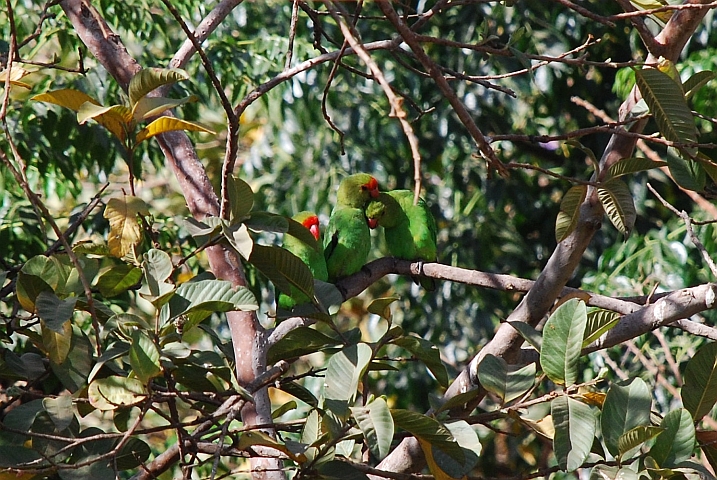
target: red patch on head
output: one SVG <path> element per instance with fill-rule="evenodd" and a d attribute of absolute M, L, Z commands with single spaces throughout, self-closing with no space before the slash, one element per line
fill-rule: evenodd
<path fill-rule="evenodd" d="M 379 194 L 379 189 L 377 180 L 375 178 L 371 177 L 371 179 L 367 182 L 366 186 L 369 191 L 371 197 L 374 198 L 378 198 Z"/>
<path fill-rule="evenodd" d="M 367 221 L 368 225 L 370 229 L 374 229 L 377 228 L 378 224 L 378 220 L 373 218 L 368 218 Z"/>
<path fill-rule="evenodd" d="M 306 219 L 302 223 L 312 234 L 317 241 L 320 235 L 319 224 L 319 220 L 317 216 L 311 216 Z"/>

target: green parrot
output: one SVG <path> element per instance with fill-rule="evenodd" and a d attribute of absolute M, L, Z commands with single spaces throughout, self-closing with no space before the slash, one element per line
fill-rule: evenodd
<path fill-rule="evenodd" d="M 326 281 L 328 277 L 325 260 L 323 254 L 323 249 L 321 243 L 318 217 L 313 212 L 303 211 L 291 217 L 293 219 L 307 228 L 318 242 L 315 249 L 298 238 L 288 234 L 284 234 L 283 244 L 283 248 L 294 254 L 306 264 L 311 272 L 315 279 Z M 277 302 L 278 307 L 285 310 L 291 310 L 297 305 L 301 305 L 311 303 L 311 301 L 306 295 L 296 288 L 292 286 L 291 295 L 287 295 L 282 292 L 279 296 Z"/>
<path fill-rule="evenodd" d="M 383 227 L 386 245 L 391 256 L 407 260 L 434 262 L 437 258 L 437 248 L 436 244 L 437 232 L 436 222 L 424 200 L 420 197 L 417 204 L 413 205 L 414 193 L 409 190 L 396 190 L 380 193 L 378 199 L 371 201 L 366 208 L 367 222 L 370 228 Z M 432 290 L 436 287 L 433 279 L 423 278 L 420 283 L 426 288 Z"/>
<path fill-rule="evenodd" d="M 370 199 L 379 197 L 378 183 L 375 178 L 368 174 L 361 173 L 349 176 L 343 179 L 339 186 L 336 204 L 331 214 L 324 241 L 324 251 L 329 281 L 333 282 L 340 278 L 356 273 L 365 263 L 369 253 L 371 245 L 370 232 L 364 210 Z"/>

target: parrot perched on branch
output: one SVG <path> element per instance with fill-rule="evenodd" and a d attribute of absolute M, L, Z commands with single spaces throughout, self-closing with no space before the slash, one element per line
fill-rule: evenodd
<path fill-rule="evenodd" d="M 368 204 L 366 208 L 367 221 L 370 228 L 383 227 L 386 245 L 391 256 L 407 260 L 434 262 L 437 258 L 437 248 L 436 244 L 437 228 L 435 220 L 424 200 L 419 198 L 418 203 L 414 205 L 414 193 L 409 190 L 396 190 L 380 193 L 379 197 Z M 424 287 L 431 290 L 435 288 L 433 280 L 425 278 L 420 282 Z"/>
<path fill-rule="evenodd" d="M 309 245 L 293 235 L 285 234 L 283 241 L 283 248 L 294 254 L 306 264 L 311 272 L 315 279 L 326 281 L 328 277 L 321 241 L 318 217 L 313 212 L 301 211 L 291 218 L 301 224 L 309 230 L 318 243 L 315 248 Z M 279 295 L 277 302 L 278 307 L 285 310 L 291 310 L 297 305 L 307 304 L 312 302 L 303 292 L 292 286 L 291 292 L 290 296 L 283 293 Z"/>
<path fill-rule="evenodd" d="M 331 282 L 359 271 L 365 263 L 369 253 L 371 244 L 369 228 L 364 210 L 371 198 L 375 199 L 379 197 L 378 183 L 375 178 L 368 174 L 361 173 L 346 177 L 340 182 L 337 198 L 337 203 L 332 212 L 326 232 L 324 242 L 324 254 L 327 266 L 328 278 Z"/>

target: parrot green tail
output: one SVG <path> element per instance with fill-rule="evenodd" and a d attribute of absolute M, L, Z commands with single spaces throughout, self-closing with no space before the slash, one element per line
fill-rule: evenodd
<path fill-rule="evenodd" d="M 334 282 L 338 279 L 350 275 L 359 271 L 366 261 L 370 250 L 370 232 L 363 209 L 337 205 L 331 215 L 325 235 L 324 252 L 329 282 Z"/>

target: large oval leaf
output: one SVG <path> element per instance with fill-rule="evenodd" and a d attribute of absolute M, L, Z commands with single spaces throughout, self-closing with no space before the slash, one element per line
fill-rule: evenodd
<path fill-rule="evenodd" d="M 607 215 L 611 222 L 624 236 L 628 236 L 634 226 L 636 218 L 636 211 L 633 199 L 627 185 L 619 179 L 612 179 L 601 185 L 598 189 L 598 195 Z"/>
<path fill-rule="evenodd" d="M 440 352 L 436 346 L 429 341 L 412 334 L 399 337 L 390 342 L 409 351 L 417 358 L 426 365 L 441 386 L 448 387 L 448 376 L 446 368 L 440 358 Z"/>
<path fill-rule="evenodd" d="M 141 381 L 131 378 L 116 376 L 112 376 L 101 379 L 95 380 L 89 385 L 87 394 L 90 404 L 97 409 L 102 411 L 111 410 L 121 407 L 134 405 L 140 402 L 146 398 L 146 391 Z"/>
<path fill-rule="evenodd" d="M 551 413 L 555 429 L 553 442 L 556 457 L 561 468 L 569 472 L 574 471 L 582 465 L 587 458 L 594 440 L 596 427 L 596 418 L 592 408 L 585 404 L 566 395 L 560 395 L 551 402 Z"/>
<path fill-rule="evenodd" d="M 372 351 L 370 347 L 363 343 L 348 346 L 343 349 L 332 356 L 328 363 L 324 384 L 323 395 L 325 399 L 348 401 L 352 401 L 356 395 L 360 381 L 367 368 L 372 356 Z"/>
<path fill-rule="evenodd" d="M 692 457 L 695 448 L 696 440 L 696 433 L 694 423 L 690 414 L 685 408 L 670 411 L 665 416 L 661 422 L 660 427 L 663 431 L 656 440 L 649 453 L 660 467 L 674 467 Z"/>
<path fill-rule="evenodd" d="M 160 97 L 142 97 L 134 106 L 132 110 L 133 119 L 138 122 L 145 120 L 160 114 L 169 109 L 171 109 L 186 103 L 198 101 L 196 96 L 190 96 L 179 99 L 176 99 Z"/>
<path fill-rule="evenodd" d="M 669 141 L 684 143 L 697 143 L 697 131 L 691 111 L 687 104 L 682 87 L 666 74 L 657 69 L 651 68 L 644 68 L 635 72 L 636 83 L 651 112 L 655 119 L 661 134 Z"/>
<path fill-rule="evenodd" d="M 285 249 L 275 246 L 267 246 L 255 244 L 251 253 L 249 260 L 256 268 L 269 278 L 280 291 L 288 295 L 292 294 L 290 286 L 294 286 L 309 298 L 314 298 L 314 281 L 313 276 L 307 265 L 295 255 Z"/>
<path fill-rule="evenodd" d="M 352 414 L 362 432 L 371 451 L 376 458 L 380 460 L 384 458 L 389 452 L 394 432 L 394 425 L 392 416 L 385 400 L 379 397 L 364 407 L 357 407 L 351 408 Z"/>
<path fill-rule="evenodd" d="M 690 413 L 694 421 L 698 422 L 710 411 L 717 401 L 717 343 L 711 342 L 702 346 L 688 363 L 685 371 L 684 382 L 681 392 L 682 399 L 684 406 Z"/>
<path fill-rule="evenodd" d="M 317 352 L 328 347 L 335 347 L 341 343 L 337 340 L 309 327 L 299 327 L 289 332 L 280 340 L 271 346 L 267 354 L 267 363 L 273 364 L 280 360 L 284 360 L 301 356 Z"/>
<path fill-rule="evenodd" d="M 115 105 L 106 107 L 89 102 L 85 102 L 77 112 L 77 119 L 79 124 L 83 124 L 91 119 L 95 120 L 123 142 L 126 140 L 128 132 L 133 129 L 131 111 L 125 107 L 120 105 Z"/>
<path fill-rule="evenodd" d="M 107 203 L 105 208 L 104 217 L 110 222 L 110 233 L 108 238 L 108 242 L 112 255 L 122 258 L 136 246 L 138 245 L 142 238 L 143 233 L 137 219 L 138 215 L 149 216 L 149 210 L 148 206 L 144 201 L 137 197 L 125 195 L 122 197 L 111 198 Z"/>
<path fill-rule="evenodd" d="M 40 94 L 33 96 L 32 100 L 55 104 L 72 110 L 76 112 L 79 110 L 82 105 L 88 102 L 92 104 L 99 105 L 98 101 L 83 92 L 72 89 L 60 89 L 53 91 Z"/>
<path fill-rule="evenodd" d="M 478 378 L 481 384 L 485 389 L 498 395 L 504 402 L 508 402 L 522 395 L 526 392 L 533 386 L 535 379 L 536 368 L 534 363 L 524 366 L 508 365 L 504 359 L 488 354 L 483 359 L 478 367 Z"/>
<path fill-rule="evenodd" d="M 604 401 L 601 419 L 601 427 L 606 446 L 611 454 L 616 457 L 620 452 L 618 444 L 621 436 L 628 431 L 638 426 L 648 425 L 650 420 L 651 395 L 646 383 L 641 378 L 634 378 L 628 383 L 622 382 L 611 386 Z"/>
<path fill-rule="evenodd" d="M 554 383 L 568 386 L 573 385 L 577 380 L 577 366 L 580 354 L 587 318 L 587 312 L 585 303 L 577 299 L 571 299 L 558 307 L 548 320 L 543 329 L 543 340 L 540 353 L 540 363 L 543 370 Z"/>
<path fill-rule="evenodd" d="M 622 159 L 612 165 L 608 170 L 606 179 L 616 178 L 622 176 L 636 173 L 666 166 L 668 164 L 663 161 L 654 161 L 644 157 L 631 157 Z"/>
<path fill-rule="evenodd" d="M 161 373 L 160 362 L 160 353 L 157 347 L 148 336 L 139 330 L 132 331 L 132 342 L 129 351 L 129 359 L 132 370 L 139 380 L 146 384 L 153 378 Z"/>

